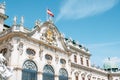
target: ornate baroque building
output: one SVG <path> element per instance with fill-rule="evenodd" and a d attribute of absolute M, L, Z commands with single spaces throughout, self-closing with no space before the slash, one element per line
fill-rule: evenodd
<path fill-rule="evenodd" d="M 39 22 L 41 21 L 36 21 L 35 25 L 33 30 L 29 30 L 25 28 L 23 24 L 24 22 L 23 18 L 22 16 L 20 24 L 15 23 L 17 19 L 15 16 L 12 27 L 7 25 L 3 22 L 9 17 L 5 14 L 5 4 L 1 2 L 0 7 L 0 54 L 3 54 L 4 56 L 7 60 L 6 65 L 8 66 L 12 66 L 13 68 L 13 75 L 8 79 L 11 80 L 120 80 L 120 72 L 117 66 L 111 64 L 110 61 L 104 64 L 104 69 L 97 68 L 93 66 L 91 66 L 90 59 L 91 55 L 88 49 L 81 45 L 75 42 L 74 40 L 66 38 L 61 34 L 57 28 L 51 21 L 47 21 L 43 23 Z"/>

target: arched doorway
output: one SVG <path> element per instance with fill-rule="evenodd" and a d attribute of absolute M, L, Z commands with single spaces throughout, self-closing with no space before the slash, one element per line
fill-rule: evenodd
<path fill-rule="evenodd" d="M 23 65 L 22 76 L 22 80 L 37 80 L 37 68 L 36 64 L 32 61 L 30 60 L 26 60 L 28 61 L 25 61 Z"/>
<path fill-rule="evenodd" d="M 61 68 L 59 71 L 59 80 L 68 80 L 68 74 L 66 70 L 67 69 Z"/>
<path fill-rule="evenodd" d="M 49 65 L 45 65 L 43 71 L 43 80 L 54 80 L 54 71 L 53 67 Z"/>

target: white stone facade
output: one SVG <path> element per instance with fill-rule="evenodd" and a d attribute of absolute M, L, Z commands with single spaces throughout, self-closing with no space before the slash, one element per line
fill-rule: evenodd
<path fill-rule="evenodd" d="M 102 69 L 97 68 L 92 66 L 91 65 L 90 59 L 91 55 L 88 49 L 77 43 L 73 40 L 65 38 L 59 31 L 55 25 L 50 21 L 47 21 L 43 23 L 40 23 L 38 20 L 36 23 L 34 30 L 31 31 L 26 29 L 23 24 L 24 23 L 23 16 L 20 24 L 16 24 L 16 18 L 14 19 L 14 23 L 12 27 L 7 26 L 3 24 L 5 19 L 7 18 L 3 13 L 4 8 L 0 13 L 0 22 L 0 30 L 1 28 L 0 35 L 0 52 L 4 55 L 7 60 L 7 61 L 6 65 L 10 66 L 14 68 L 13 73 L 13 75 L 8 79 L 11 80 L 28 80 L 28 78 L 27 79 L 23 78 L 27 75 L 24 74 L 23 76 L 24 70 L 28 70 L 35 71 L 35 76 L 31 75 L 34 77 L 36 76 L 35 80 L 45 80 L 44 75 L 45 71 L 45 67 L 46 65 L 53 68 L 53 79 L 46 79 L 49 80 L 63 80 L 59 78 L 61 73 L 60 71 L 61 69 L 66 71 L 67 73 L 67 79 L 62 79 L 65 80 L 120 80 L 120 73 L 119 71 L 115 72 L 109 72 Z M 32 77 L 29 80 L 33 80 Z"/>

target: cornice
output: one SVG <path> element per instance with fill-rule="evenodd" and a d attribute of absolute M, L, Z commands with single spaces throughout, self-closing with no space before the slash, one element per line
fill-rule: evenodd
<path fill-rule="evenodd" d="M 2 18 L 7 19 L 8 17 L 8 16 L 1 13 L 0 12 L 0 17 L 4 17 Z"/>
<path fill-rule="evenodd" d="M 0 40 L 1 41 L 8 39 L 10 39 L 14 37 L 19 37 L 24 38 L 30 41 L 40 44 L 44 45 L 53 49 L 55 49 L 55 51 L 59 51 L 63 53 L 65 53 L 69 55 L 70 55 L 70 53 L 55 46 L 50 45 L 42 41 L 32 38 L 26 35 L 28 34 L 21 32 L 12 32 L 10 33 L 9 33 L 1 37 Z"/>
<path fill-rule="evenodd" d="M 76 48 L 70 45 L 69 46 L 70 48 L 79 52 L 80 52 L 85 55 L 91 56 L 91 54 L 81 50 L 81 49 Z"/>
<path fill-rule="evenodd" d="M 112 76 L 120 76 L 120 72 L 110 72 L 108 73 Z"/>
<path fill-rule="evenodd" d="M 91 72 L 95 72 L 99 73 L 103 75 L 108 75 L 108 72 L 98 69 L 95 69 L 90 67 L 79 65 L 80 64 L 71 63 L 71 67 L 81 69 Z"/>

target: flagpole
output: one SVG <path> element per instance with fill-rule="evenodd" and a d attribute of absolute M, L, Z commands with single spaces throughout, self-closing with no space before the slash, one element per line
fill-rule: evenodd
<path fill-rule="evenodd" d="M 48 8 L 46 8 L 46 19 L 48 22 L 48 13 L 47 12 Z"/>
<path fill-rule="evenodd" d="M 52 19 L 54 16 L 54 15 L 48 8 L 46 12 L 47 12 L 47 17 L 48 21 L 52 21 Z"/>

